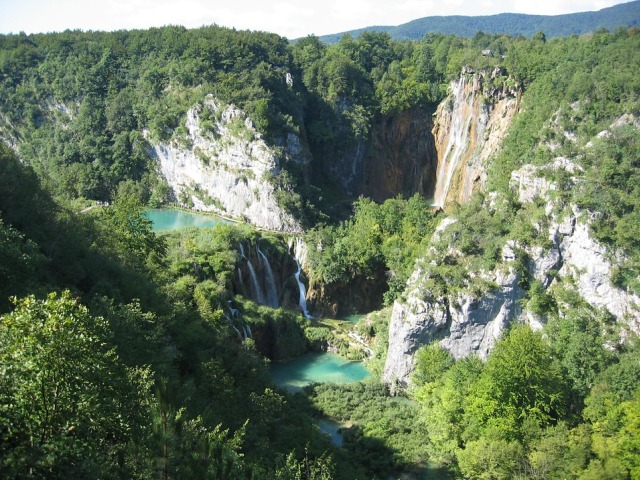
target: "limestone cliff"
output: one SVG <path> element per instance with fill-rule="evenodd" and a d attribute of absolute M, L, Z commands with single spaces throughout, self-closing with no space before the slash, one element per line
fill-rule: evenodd
<path fill-rule="evenodd" d="M 175 134 L 171 142 L 167 143 L 152 142 L 153 152 L 158 161 L 159 173 L 165 178 L 178 202 L 198 210 L 211 211 L 227 216 L 245 220 L 259 227 L 279 231 L 300 231 L 301 227 L 297 221 L 280 207 L 276 199 L 277 193 L 274 181 L 281 171 L 281 160 L 278 151 L 294 156 L 293 161 L 308 162 L 298 139 L 292 134 L 284 141 L 285 147 L 278 149 L 267 144 L 244 113 L 230 105 L 224 106 L 210 96 L 202 103 L 188 110 L 183 135 Z M 206 115 L 208 121 L 201 120 Z"/>
<path fill-rule="evenodd" d="M 317 161 L 326 176 L 338 185 L 345 193 L 355 196 L 364 195 L 380 202 L 399 195 L 409 197 L 417 193 L 429 198 L 433 195 L 437 162 L 435 146 L 431 131 L 433 127 L 432 110 L 424 109 L 413 109 L 399 113 L 385 116 L 374 121 L 371 127 L 371 132 L 366 140 L 340 141 L 328 152 L 316 152 Z"/>
<path fill-rule="evenodd" d="M 437 161 L 434 141 L 431 132 L 433 126 L 431 116 L 427 110 L 413 109 L 394 116 L 387 117 L 376 123 L 370 149 L 364 159 L 362 179 L 359 189 L 360 193 L 380 202 L 398 195 L 408 197 L 416 193 L 429 198 L 434 194 Z"/>
<path fill-rule="evenodd" d="M 590 215 L 572 204 L 563 204 L 557 194 L 559 189 L 549 172 L 563 170 L 558 177 L 568 179 L 574 185 L 580 182 L 581 167 L 578 162 L 562 157 L 545 166 L 526 165 L 511 173 L 511 188 L 521 204 L 537 203 L 544 207 L 539 218 L 528 220 L 539 233 L 541 241 L 523 245 L 512 239 L 504 240 L 501 260 L 492 271 L 470 269 L 465 272 L 470 284 L 482 285 L 478 292 L 471 289 L 434 289 L 433 276 L 437 265 L 452 256 L 463 259 L 455 244 L 455 236 L 447 238 L 453 243 L 443 246 L 437 239 L 456 221 L 447 217 L 434 236 L 433 246 L 425 258 L 418 261 L 401 300 L 394 304 L 389 333 L 389 345 L 383 380 L 394 388 L 407 388 L 414 365 L 414 354 L 422 346 L 437 340 L 457 358 L 475 354 L 484 358 L 511 322 L 526 322 L 534 328 L 541 328 L 544 319 L 527 310 L 526 292 L 522 289 L 521 274 L 539 282 L 545 289 L 557 283 L 573 290 L 593 308 L 606 310 L 624 329 L 640 334 L 640 297 L 613 284 L 611 279 L 613 268 L 621 259 L 590 235 Z M 499 195 L 489 194 L 484 208 L 491 208 L 499 199 Z"/>
<path fill-rule="evenodd" d="M 475 72 L 466 66 L 459 79 L 451 82 L 448 96 L 436 109 L 433 131 L 438 160 L 437 169 L 437 179 L 434 192 L 434 204 L 441 207 L 453 200 L 463 204 L 474 191 L 483 187 L 486 181 L 485 167 L 488 159 L 497 152 L 518 109 L 520 96 L 517 87 L 509 84 L 509 80 L 504 70 L 497 68 L 490 72 Z"/>
<path fill-rule="evenodd" d="M 524 292 L 519 285 L 520 275 L 514 267 L 515 253 L 506 245 L 502 253 L 502 263 L 492 272 L 469 272 L 470 276 L 493 286 L 479 295 L 471 291 L 461 291 L 450 294 L 435 294 L 425 287 L 429 282 L 430 270 L 427 265 L 419 263 L 408 283 L 403 300 L 394 303 L 389 330 L 389 345 L 382 380 L 395 388 L 407 388 L 414 363 L 414 355 L 420 347 L 437 340 L 458 359 L 474 353 L 484 359 L 510 322 L 521 314 L 520 302 L 524 297 Z M 452 222 L 446 218 L 440 230 L 445 229 Z"/>
<path fill-rule="evenodd" d="M 544 177 L 544 169 L 527 165 L 511 173 L 511 184 L 518 194 L 519 202 L 531 202 L 540 197 L 545 201 L 549 226 L 549 238 L 550 246 L 545 253 L 542 248 L 531 252 L 532 268 L 537 279 L 546 278 L 551 270 L 557 270 L 559 278 L 570 278 L 574 280 L 578 292 L 583 299 L 596 308 L 603 308 L 620 322 L 636 333 L 640 333 L 640 297 L 613 285 L 611 278 L 613 267 L 612 256 L 605 246 L 596 241 L 589 233 L 590 218 L 587 212 L 581 211 L 576 205 L 571 205 L 560 213 L 554 211 L 553 191 L 557 190 L 557 186 Z M 550 167 L 554 169 L 564 169 L 570 176 L 581 169 L 578 165 L 567 159 L 560 157 Z M 574 177 L 573 181 L 580 181 Z"/>

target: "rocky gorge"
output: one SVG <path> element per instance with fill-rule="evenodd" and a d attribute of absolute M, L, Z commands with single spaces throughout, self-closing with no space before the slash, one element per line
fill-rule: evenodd
<path fill-rule="evenodd" d="M 285 162 L 293 162 L 308 174 L 314 168 L 326 169 L 325 174 L 335 177 L 347 194 L 366 196 L 380 202 L 399 195 L 405 198 L 416 193 L 433 200 L 433 205 L 446 211 L 455 203 L 465 204 L 475 192 L 486 190 L 488 161 L 498 152 L 520 108 L 521 90 L 503 68 L 476 71 L 465 66 L 459 78 L 450 82 L 448 95 L 434 110 L 415 109 L 377 119 L 367 140 L 359 140 L 330 159 L 319 158 L 314 161 L 304 138 L 290 133 L 279 141 L 279 146 L 267 144 L 245 113 L 231 105 L 224 105 L 212 96 L 188 110 L 182 135 L 174 135 L 169 143 L 150 140 L 159 171 L 170 187 L 174 200 L 188 207 L 241 219 L 263 229 L 302 234 L 302 224 L 279 204 L 276 180 Z M 514 321 L 540 328 L 545 321 L 527 308 L 526 278 L 536 279 L 546 289 L 559 279 L 572 278 L 580 295 L 595 308 L 603 308 L 632 331 L 638 332 L 637 310 L 640 298 L 613 285 L 611 279 L 612 266 L 606 249 L 590 236 L 588 214 L 574 205 L 559 212 L 552 194 L 558 187 L 546 178 L 542 169 L 527 164 L 511 174 L 511 187 L 522 204 L 543 200 L 546 219 L 535 228 L 547 230 L 545 245 L 523 246 L 508 238 L 504 243 L 498 265 L 490 270 L 468 271 L 467 275 L 485 286 L 479 291 L 458 291 L 452 294 L 437 294 L 429 289 L 430 264 L 449 254 L 460 255 L 452 244 L 427 260 L 419 259 L 402 298 L 395 302 L 389 328 L 389 347 L 382 380 L 396 388 L 407 388 L 414 363 L 414 355 L 419 348 L 437 340 L 458 359 L 472 354 L 484 359 Z M 289 292 L 285 304 L 308 304 L 314 314 L 334 316 L 348 308 L 360 312 L 379 307 L 377 299 L 384 291 L 384 281 L 367 281 L 349 285 L 305 287 L 304 299 L 296 300 L 297 286 L 293 284 L 279 290 Z M 579 166 L 565 158 L 558 158 L 552 167 L 571 175 Z M 278 261 L 289 265 L 280 274 L 292 281 L 297 262 Z M 446 216 L 434 237 L 439 237 L 456 219 Z M 255 265 L 263 265 L 256 252 L 252 253 Z M 259 301 L 257 290 L 246 294 Z M 239 274 L 249 278 L 251 272 L 245 268 Z M 309 267 L 303 261 L 297 264 L 301 270 Z"/>

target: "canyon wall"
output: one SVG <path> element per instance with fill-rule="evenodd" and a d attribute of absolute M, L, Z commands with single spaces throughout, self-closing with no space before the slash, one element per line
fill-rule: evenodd
<path fill-rule="evenodd" d="M 430 111 L 423 109 L 413 109 L 382 119 L 374 125 L 374 131 L 368 153 L 364 158 L 361 181 L 358 187 L 359 193 L 379 202 L 400 195 L 406 198 L 416 193 L 428 198 L 432 197 L 435 186 L 437 160 L 434 139 L 432 134 L 433 122 Z"/>
<path fill-rule="evenodd" d="M 474 191 L 483 188 L 486 181 L 486 166 L 488 159 L 497 152 L 519 107 L 520 94 L 516 86 L 511 84 L 504 70 L 498 67 L 491 72 L 475 71 L 467 67 L 462 70 L 460 78 L 451 82 L 448 97 L 443 100 L 436 110 L 433 131 L 434 140 L 437 151 L 437 178 L 433 196 L 434 204 L 442 208 L 452 202 L 464 203 Z"/>
<path fill-rule="evenodd" d="M 278 203 L 275 178 L 281 173 L 281 152 L 290 156 L 291 160 L 305 164 L 310 160 L 301 147 L 299 139 L 291 134 L 283 141 L 285 148 L 277 149 L 265 142 L 248 117 L 241 111 L 230 105 L 224 106 L 210 95 L 205 101 L 189 110 L 184 126 L 186 135 L 176 136 L 168 143 L 150 141 L 154 155 L 158 160 L 159 173 L 168 183 L 177 202 L 189 207 L 247 221 L 259 227 L 275 231 L 298 232 L 302 228 L 291 214 L 283 210 Z M 205 113 L 214 120 L 202 121 Z"/>
<path fill-rule="evenodd" d="M 434 257 L 430 257 L 428 262 L 419 260 L 402 299 L 394 304 L 389 332 L 389 348 L 382 379 L 394 389 L 404 389 L 409 385 L 416 352 L 423 346 L 437 340 L 457 358 L 476 355 L 484 359 L 508 326 L 513 322 L 528 323 L 534 330 L 542 327 L 544 319 L 527 310 L 524 291 L 520 281 L 523 271 L 513 267 L 519 262 L 525 265 L 529 279 L 539 281 L 543 288 L 548 288 L 558 281 L 575 289 L 578 295 L 594 308 L 605 310 L 618 324 L 632 332 L 640 333 L 640 297 L 613 284 L 611 279 L 613 268 L 612 257 L 605 246 L 597 242 L 589 233 L 590 216 L 573 204 L 560 209 L 554 194 L 558 187 L 545 174 L 545 168 L 527 165 L 511 173 L 511 186 L 519 201 L 525 204 L 542 200 L 545 206 L 545 219 L 536 221 L 536 228 L 546 227 L 547 241 L 542 245 L 520 245 L 514 240 L 506 240 L 503 246 L 501 259 L 492 271 L 467 271 L 468 278 L 491 286 L 481 292 L 461 291 L 453 294 L 436 296 L 429 289 Z M 549 168 L 565 170 L 567 175 L 573 175 L 580 168 L 570 160 L 560 157 Z M 445 218 L 436 236 L 454 223 L 455 219 Z M 450 246 L 446 252 L 440 252 L 436 257 L 451 254 L 454 247 Z"/>

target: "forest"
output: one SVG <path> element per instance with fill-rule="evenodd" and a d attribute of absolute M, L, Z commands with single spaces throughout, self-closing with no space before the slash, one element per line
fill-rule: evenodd
<path fill-rule="evenodd" d="M 636 0 L 593 11 L 556 15 L 534 15 L 510 13 L 482 16 L 451 15 L 447 16 L 430 16 L 418 19 L 396 26 L 376 26 L 319 37 L 326 43 L 337 43 L 344 33 L 347 33 L 355 37 L 365 31 L 387 32 L 394 40 L 420 40 L 426 33 L 439 33 L 471 38 L 479 31 L 491 34 L 532 37 L 538 32 L 543 31 L 548 38 L 588 34 L 600 28 L 606 28 L 612 30 L 620 26 L 630 27 L 637 25 L 640 5 Z"/>
<path fill-rule="evenodd" d="M 611 282 L 622 291 L 640 295 L 640 77 L 640 31 L 635 27 L 548 39 L 540 32 L 531 38 L 480 33 L 470 38 L 431 33 L 418 40 L 394 40 L 385 32 L 366 32 L 329 46 L 312 36 L 291 43 L 274 34 L 205 27 L 194 29 L 171 26 L 149 30 L 0 35 L 0 333 L 0 474 L 1 478 L 324 479 L 455 478 L 502 479 L 640 479 L 640 345 L 635 330 L 581 297 L 575 284 L 554 272 L 545 284 L 527 269 L 527 248 L 548 246 L 544 231 L 550 210 L 561 216 L 575 206 L 590 214 L 589 232 L 605 249 L 614 267 Z M 236 275 L 243 261 L 242 245 L 260 246 L 270 258 L 288 258 L 287 236 L 241 223 L 157 234 L 144 211 L 171 203 L 170 188 L 148 151 L 150 142 L 186 142 L 185 113 L 209 95 L 243 110 L 268 142 L 282 148 L 281 138 L 293 133 L 303 140 L 313 158 L 308 168 L 286 158 L 273 181 L 280 206 L 300 220 L 309 249 L 306 278 L 315 291 L 369 293 L 367 317 L 354 328 L 373 350 L 366 364 L 372 376 L 355 384 L 314 384 L 295 394 L 275 387 L 268 365 L 334 344 L 351 354 L 330 328 L 292 308 L 270 308 L 244 295 Z M 335 157 L 370 138 L 377 122 L 414 110 L 433 114 L 465 67 L 484 72 L 500 67 L 507 73 L 495 81 L 520 91 L 522 106 L 500 150 L 488 165 L 486 190 L 476 192 L 467 203 L 434 210 L 423 195 L 399 195 L 379 202 L 344 191 L 326 167 Z M 407 298 L 406 286 L 417 269 L 427 278 L 421 288 L 435 298 L 482 295 L 496 286 L 477 273 L 497 267 L 506 241 L 516 242 L 521 307 L 541 318 L 540 330 L 514 322 L 484 360 L 476 356 L 456 358 L 437 341 L 418 349 L 409 388 L 396 392 L 382 381 L 393 304 Z M 527 164 L 544 170 L 545 178 L 557 185 L 551 200 L 520 201 L 510 183 L 511 173 Z M 339 448 L 316 427 L 319 417 L 341 422 L 344 442 Z M 549 166 L 560 156 L 577 164 L 573 174 Z M 250 327 L 254 337 L 240 335 L 238 322 Z M 438 228 L 445 216 L 457 219 L 449 228 Z"/>

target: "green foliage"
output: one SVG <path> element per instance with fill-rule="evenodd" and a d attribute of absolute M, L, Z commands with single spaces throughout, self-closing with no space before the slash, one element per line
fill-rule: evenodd
<path fill-rule="evenodd" d="M 348 425 L 342 428 L 344 439 L 343 447 L 347 450 L 351 462 L 364 465 L 371 474 L 381 478 L 386 477 L 411 466 L 420 464 L 427 459 L 424 438 L 426 431 L 423 422 L 416 421 L 417 406 L 403 399 L 389 397 L 384 387 L 380 385 L 363 382 L 355 384 L 322 384 L 309 387 L 305 393 L 316 407 L 330 417 Z"/>
<path fill-rule="evenodd" d="M 458 455 L 458 460 L 461 473 L 468 478 L 505 480 L 521 476 L 524 469 L 522 464 L 523 448 L 517 441 L 509 441 L 502 439 L 489 439 L 483 438 L 468 443 L 465 449 L 460 451 Z"/>
<path fill-rule="evenodd" d="M 621 287 L 630 289 L 636 292 L 640 291 L 640 285 L 637 279 L 640 272 L 640 232 L 637 227 L 640 223 L 640 211 L 638 183 L 640 179 L 640 133 L 637 128 L 629 126 L 612 130 L 610 135 L 595 142 L 593 147 L 588 149 L 583 163 L 588 169 L 578 191 L 574 194 L 576 202 L 582 207 L 593 213 L 594 219 L 590 226 L 592 234 L 601 242 L 619 251 L 626 256 L 616 273 L 614 280 Z"/>
<path fill-rule="evenodd" d="M 415 356 L 415 365 L 412 377 L 412 385 L 418 388 L 428 383 L 438 381 L 454 363 L 454 359 L 450 352 L 442 348 L 437 341 L 427 346 L 420 349 Z"/>
<path fill-rule="evenodd" d="M 149 386 L 149 371 L 129 369 L 123 365 L 113 350 L 109 348 L 110 333 L 105 319 L 92 317 L 86 308 L 78 303 L 68 291 L 59 296 L 51 294 L 43 301 L 31 296 L 17 301 L 13 312 L 0 317 L 0 388 L 2 425 L 1 468 L 4 478 L 61 478 L 90 476 L 97 478 L 125 473 L 131 460 L 126 458 L 129 444 L 134 444 L 148 433 L 145 427 L 149 413 L 146 397 Z"/>
<path fill-rule="evenodd" d="M 549 338 L 554 356 L 560 360 L 566 378 L 572 382 L 576 400 L 585 398 L 594 385 L 597 375 L 607 367 L 616 358 L 608 346 L 613 340 L 608 333 L 611 328 L 611 321 L 604 312 L 595 311 L 583 302 L 562 293 L 558 294 L 564 305 L 559 314 L 551 317 L 545 328 Z"/>
<path fill-rule="evenodd" d="M 623 115 L 638 112 L 638 30 L 559 39 L 537 34 L 532 40 L 479 33 L 469 40 L 433 33 L 416 42 L 397 42 L 385 33 L 368 32 L 327 47 L 313 36 L 291 45 L 276 35 L 211 27 L 192 30 L 168 27 L 144 31 L 0 36 L 0 128 L 3 138 L 17 144 L 22 163 L 8 148 L 0 146 L 0 306 L 8 311 L 7 296 L 73 289 L 73 294 L 19 300 L 0 322 L 0 461 L 3 477 L 236 478 L 386 478 L 430 461 L 469 478 L 634 478 L 638 476 L 638 351 L 631 334 L 622 348 L 607 316 L 578 300 L 566 284 L 549 289 L 527 277 L 524 247 L 547 246 L 548 217 L 542 199 L 521 206 L 508 189 L 512 171 L 528 162 L 542 167 L 561 155 L 580 165 L 573 173 L 546 168 L 544 175 L 558 186 L 559 207 L 574 201 L 590 216 L 592 234 L 611 251 L 617 286 L 638 290 L 638 128 L 622 125 L 601 138 L 593 138 Z M 185 142 L 184 113 L 212 92 L 220 101 L 241 107 L 271 143 L 291 132 L 307 139 L 317 167 L 369 140 L 374 123 L 414 108 L 429 109 L 444 97 L 450 79 L 458 76 L 463 65 L 489 69 L 501 63 L 511 75 L 499 82 L 523 88 L 522 108 L 500 154 L 490 163 L 489 188 L 499 194 L 475 197 L 466 205 L 452 209 L 457 221 L 438 234 L 432 249 L 426 250 L 436 224 L 425 199 L 357 200 L 353 217 L 337 226 L 318 225 L 307 234 L 314 287 L 385 284 L 387 305 L 403 291 L 420 256 L 425 295 L 450 301 L 462 291 L 480 295 L 494 286 L 473 274 L 497 267 L 506 239 L 512 239 L 529 310 L 549 320 L 543 335 L 518 326 L 497 345 L 484 366 L 476 357 L 457 361 L 436 345 L 418 353 L 411 400 L 392 398 L 378 385 L 315 386 L 306 393 L 315 407 L 344 422 L 345 449 L 335 453 L 310 421 L 303 396 L 289 397 L 270 386 L 265 357 L 284 358 L 328 342 L 332 334 L 295 313 L 263 307 L 235 295 L 243 290 L 236 282 L 240 242 L 269 244 L 271 254 L 287 250 L 249 228 L 225 227 L 155 236 L 142 214 L 145 201 L 158 206 L 167 199 L 168 186 L 155 175 L 144 130 L 155 140 Z M 322 196 L 328 204 L 333 198 L 309 185 L 320 178 L 285 160 L 283 172 L 273 179 L 280 205 L 312 224 L 327 217 L 309 206 Z M 376 340 L 372 369 L 380 373 L 385 358 L 389 310 L 356 327 L 363 337 Z M 77 214 L 51 201 L 48 190 L 72 206 L 75 199 L 108 200 L 114 205 Z M 211 135 L 218 118 L 205 108 L 202 126 Z M 230 126 L 239 137 L 248 134 L 241 121 Z M 151 372 L 156 372 L 156 391 L 150 396 Z"/>
<path fill-rule="evenodd" d="M 479 427 L 479 432 L 491 432 L 501 438 L 509 440 L 525 438 L 529 423 L 543 428 L 566 416 L 568 402 L 566 385 L 558 363 L 549 361 L 551 354 L 550 348 L 539 334 L 532 331 L 527 327 L 514 327 L 504 340 L 496 346 L 474 388 L 472 401 L 467 410 L 471 422 Z"/>
<path fill-rule="evenodd" d="M 34 242 L 26 238 L 21 233 L 9 226 L 5 226 L 1 218 L 0 220 L 0 306 L 11 296 L 15 296 L 27 293 L 27 289 L 31 286 L 33 277 L 44 261 L 44 257 Z"/>
<path fill-rule="evenodd" d="M 428 448 L 431 460 L 438 465 L 449 466 L 455 465 L 457 451 L 463 443 L 463 436 L 468 425 L 465 416 L 465 407 L 471 399 L 471 391 L 484 367 L 482 362 L 475 356 L 458 361 L 434 382 L 427 383 L 415 390 L 414 395 L 421 408 L 421 412 L 427 427 L 429 443 Z"/>
<path fill-rule="evenodd" d="M 504 143 L 504 147 L 491 167 L 489 188 L 505 190 L 508 185 L 511 171 L 527 163 L 540 164 L 559 154 L 550 152 L 551 144 L 560 145 L 562 153 L 569 154 L 575 151 L 576 145 L 566 137 L 566 132 L 578 135 L 582 144 L 606 128 L 623 114 L 637 110 L 637 100 L 640 86 L 634 74 L 639 65 L 635 54 L 640 38 L 634 31 L 623 31 L 619 36 L 604 32 L 585 38 L 572 37 L 551 40 L 544 43 L 533 41 L 515 41 L 510 44 L 505 60 L 505 66 L 510 74 L 527 89 L 522 101 L 523 107 Z M 549 123 L 555 115 L 556 127 Z"/>
<path fill-rule="evenodd" d="M 152 256 L 162 259 L 166 250 L 164 239 L 156 236 L 152 229 L 151 221 L 144 216 L 144 208 L 139 198 L 132 192 L 124 188 L 121 188 L 113 206 L 102 210 L 100 220 L 100 225 L 110 236 L 110 244 L 115 249 L 114 253 L 122 259 L 126 264 L 134 265 L 140 265 Z M 122 187 L 127 185 L 122 183 Z"/>
<path fill-rule="evenodd" d="M 285 465 L 276 471 L 276 480 L 330 480 L 334 478 L 333 473 L 335 468 L 330 458 L 324 456 L 314 459 L 310 459 L 306 456 L 301 460 L 296 459 L 292 452 L 287 456 Z"/>
<path fill-rule="evenodd" d="M 427 201 L 416 195 L 407 200 L 390 199 L 379 205 L 365 198 L 359 199 L 354 206 L 355 212 L 352 218 L 336 227 L 319 227 L 308 232 L 306 240 L 309 245 L 316 245 L 309 252 L 311 282 L 320 284 L 347 283 L 358 277 L 371 280 L 379 276 L 382 271 L 389 270 L 389 291 L 384 299 L 390 304 L 403 288 L 413 268 L 415 260 L 420 254 L 435 226 L 434 217 Z"/>
<path fill-rule="evenodd" d="M 442 231 L 438 231 L 437 236 L 431 244 L 432 248 L 418 261 L 425 277 L 421 280 L 425 293 L 433 298 L 446 297 L 454 301 L 458 293 L 465 292 L 477 297 L 496 287 L 492 282 L 468 274 L 470 272 L 491 271 L 502 258 L 502 250 L 510 234 L 515 209 L 515 205 L 510 196 L 498 196 L 490 198 L 481 193 L 473 195 L 468 202 L 454 208 L 452 215 L 455 221 L 447 225 Z M 514 264 L 514 268 L 525 269 L 521 261 Z"/>
<path fill-rule="evenodd" d="M 230 30 L 214 26 L 191 30 L 176 27 L 112 33 L 96 32 L 67 32 L 56 34 L 33 35 L 26 39 L 11 35 L 0 38 L 0 75 L 10 80 L 0 85 L 0 96 L 3 100 L 3 127 L 7 120 L 7 133 L 20 137 L 20 153 L 48 183 L 53 192 L 61 196 L 109 200 L 114 197 L 119 183 L 125 180 L 142 181 L 145 175 L 154 171 L 142 130 L 147 127 L 152 138 L 167 141 L 173 137 L 179 138 L 185 112 L 210 93 L 227 104 L 234 104 L 248 113 L 267 135 L 274 136 L 299 129 L 302 122 L 302 104 L 297 89 L 289 89 L 284 80 L 285 73 L 293 68 L 286 40 L 273 34 Z"/>

